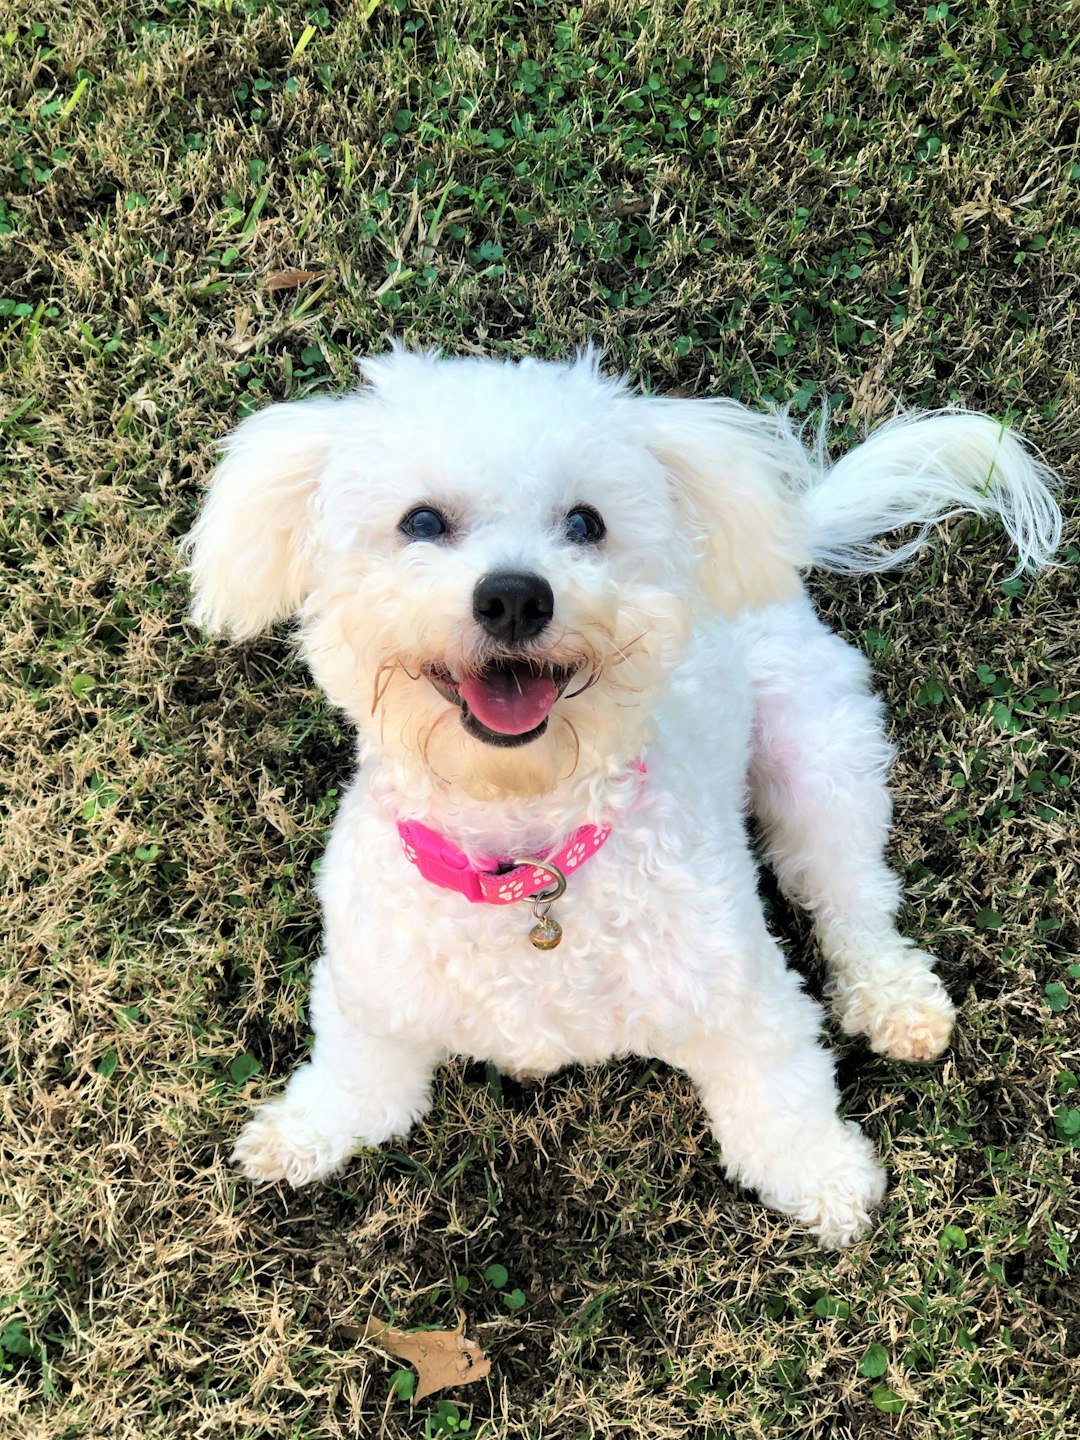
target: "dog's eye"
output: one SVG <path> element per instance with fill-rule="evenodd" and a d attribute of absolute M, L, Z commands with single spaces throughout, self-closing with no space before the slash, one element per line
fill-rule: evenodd
<path fill-rule="evenodd" d="M 436 540 L 448 533 L 449 525 L 445 517 L 437 510 L 427 507 L 421 507 L 408 512 L 400 522 L 398 527 L 399 531 L 409 538 L 417 540 Z"/>
<path fill-rule="evenodd" d="M 569 539 L 579 544 L 597 544 L 602 540 L 606 532 L 605 524 L 599 512 L 588 506 L 579 506 L 569 512 L 565 519 L 565 530 Z"/>

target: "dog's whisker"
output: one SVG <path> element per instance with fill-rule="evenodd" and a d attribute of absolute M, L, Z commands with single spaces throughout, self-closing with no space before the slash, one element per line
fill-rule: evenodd
<path fill-rule="evenodd" d="M 625 663 L 631 656 L 634 650 L 647 635 L 644 631 L 627 641 L 621 647 L 612 641 L 612 647 L 619 658 L 611 662 L 614 665 Z"/>
<path fill-rule="evenodd" d="M 442 775 L 434 765 L 430 758 L 429 750 L 432 739 L 435 733 L 446 721 L 452 713 L 448 710 L 440 713 L 424 733 L 420 746 L 420 755 L 425 768 L 438 780 L 445 784 L 451 783 L 448 777 Z"/>
<path fill-rule="evenodd" d="M 584 684 L 574 690 L 567 690 L 565 698 L 570 699 L 576 698 L 592 688 L 597 684 L 603 673 L 603 666 L 595 666 L 591 670 Z"/>
<path fill-rule="evenodd" d="M 605 673 L 604 677 L 606 688 L 630 695 L 639 695 L 644 693 L 645 687 L 641 685 L 633 685 L 623 680 Z"/>
<path fill-rule="evenodd" d="M 370 715 L 374 716 L 382 701 L 396 671 L 401 670 L 408 674 L 401 660 L 395 660 L 382 663 L 375 672 L 371 710 Z"/>
<path fill-rule="evenodd" d="M 581 755 L 580 737 L 576 728 L 567 716 L 561 715 L 557 717 L 569 730 L 574 742 L 574 758 L 573 763 L 566 775 L 561 777 L 564 781 L 570 779 L 575 773 L 579 764 Z"/>

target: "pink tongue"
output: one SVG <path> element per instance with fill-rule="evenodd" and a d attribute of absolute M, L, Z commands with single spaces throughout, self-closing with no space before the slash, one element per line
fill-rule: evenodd
<path fill-rule="evenodd" d="M 483 676 L 464 678 L 459 682 L 459 691 L 475 718 L 492 731 L 512 735 L 523 734 L 539 726 L 549 713 L 558 696 L 557 686 L 550 675 L 537 673 L 526 664 L 489 669 Z"/>

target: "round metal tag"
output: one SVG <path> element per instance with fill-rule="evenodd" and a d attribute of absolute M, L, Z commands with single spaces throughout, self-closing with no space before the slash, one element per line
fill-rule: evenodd
<path fill-rule="evenodd" d="M 550 915 L 545 915 L 537 919 L 536 923 L 529 932 L 529 938 L 533 946 L 542 951 L 552 950 L 560 944 L 563 934 L 561 925 Z"/>

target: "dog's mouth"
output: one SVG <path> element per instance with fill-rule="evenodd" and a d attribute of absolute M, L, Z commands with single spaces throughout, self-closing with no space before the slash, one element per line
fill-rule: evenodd
<path fill-rule="evenodd" d="M 495 745 L 514 746 L 527 743 L 543 734 L 551 711 L 576 672 L 577 667 L 559 667 L 525 659 L 499 659 L 458 678 L 443 666 L 432 664 L 424 666 L 424 674 L 443 697 L 460 708 L 463 726 L 474 737 Z"/>

